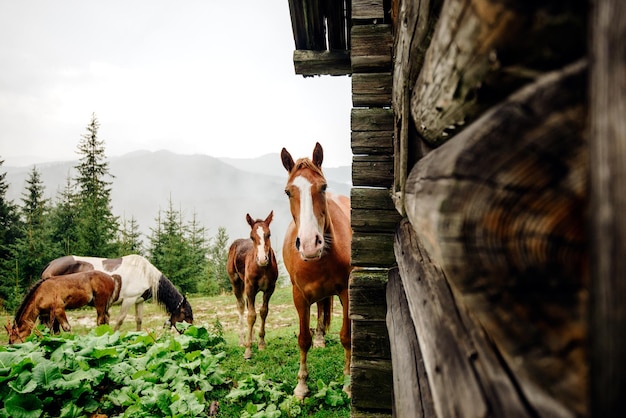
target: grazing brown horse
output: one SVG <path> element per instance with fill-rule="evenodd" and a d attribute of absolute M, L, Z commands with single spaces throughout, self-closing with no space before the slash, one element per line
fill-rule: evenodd
<path fill-rule="evenodd" d="M 59 276 L 54 276 L 44 280 L 40 280 L 33 285 L 23 300 L 15 315 L 14 323 L 11 328 L 5 326 L 9 334 L 9 343 L 13 344 L 18 340 L 23 341 L 31 332 L 38 318 L 43 322 L 45 320 L 48 327 L 53 329 L 53 322 L 57 320 L 65 332 L 69 332 L 71 328 L 65 312 L 66 309 L 76 309 L 88 305 L 96 307 L 98 325 L 109 324 L 109 308 L 118 296 L 121 285 L 121 281 L 118 275 L 111 276 L 105 273 L 97 271 L 89 271 Z"/>
<path fill-rule="evenodd" d="M 339 295 L 343 309 L 343 321 L 340 337 L 345 353 L 345 361 L 344 374 L 350 374 L 351 344 L 351 325 L 348 314 L 349 308 L 348 281 L 352 268 L 350 262 L 351 248 L 350 202 L 348 197 L 336 195 L 326 191 L 327 183 L 322 171 L 323 149 L 318 142 L 313 151 L 312 159 L 302 158 L 295 161 L 284 147 L 281 153 L 282 162 L 288 173 L 288 179 L 285 191 L 288 197 L 293 220 L 288 227 L 283 244 L 283 260 L 291 278 L 293 298 L 299 317 L 299 331 L 298 342 L 300 349 L 300 366 L 298 374 L 298 382 L 293 394 L 302 399 L 310 393 L 306 382 L 308 377 L 307 354 L 312 344 L 312 338 L 309 326 L 310 320 L 310 306 L 317 302 L 318 314 L 316 337 L 322 340 L 326 329 L 330 323 L 333 295 Z"/>
<path fill-rule="evenodd" d="M 141 330 L 143 311 L 143 302 L 153 297 L 167 312 L 171 316 L 164 326 L 173 328 L 177 322 L 184 322 L 193 323 L 193 314 L 192 309 L 186 297 L 180 293 L 171 281 L 160 271 L 144 257 L 136 254 L 132 254 L 113 259 L 70 255 L 53 260 L 46 266 L 40 278 L 45 279 L 52 276 L 64 275 L 77 272 L 97 270 L 105 273 L 119 275 L 122 279 L 122 285 L 114 304 L 121 304 L 119 315 L 114 326 L 114 330 L 118 330 L 124 321 L 129 309 L 134 305 L 137 332 Z"/>
<path fill-rule="evenodd" d="M 237 306 L 239 313 L 240 333 L 239 344 L 245 346 L 244 358 L 248 359 L 252 357 L 251 345 L 254 333 L 254 325 L 256 321 L 255 301 L 256 295 L 259 291 L 263 291 L 263 301 L 260 311 L 261 321 L 259 335 L 258 349 L 263 350 L 266 346 L 265 339 L 265 324 L 268 313 L 268 307 L 269 301 L 275 289 L 278 273 L 275 255 L 270 242 L 271 235 L 269 226 L 273 218 L 273 210 L 265 220 L 259 219 L 253 220 L 248 213 L 246 219 L 251 228 L 250 239 L 238 239 L 233 242 L 229 249 L 227 264 L 227 270 L 237 302 Z M 244 308 L 247 304 L 248 311 L 247 320 L 247 335 L 244 317 Z"/>

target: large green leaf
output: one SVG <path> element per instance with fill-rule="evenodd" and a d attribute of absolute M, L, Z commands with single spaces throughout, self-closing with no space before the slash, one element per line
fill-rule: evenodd
<path fill-rule="evenodd" d="M 13 394 L 6 399 L 4 405 L 9 416 L 13 418 L 36 418 L 42 415 L 43 411 L 42 407 L 42 403 L 39 398 L 31 394 Z"/>
<path fill-rule="evenodd" d="M 58 366 L 54 363 L 50 361 L 42 361 L 36 365 L 33 369 L 33 378 L 42 389 L 48 389 L 56 387 L 56 384 L 62 379 L 62 375 Z"/>

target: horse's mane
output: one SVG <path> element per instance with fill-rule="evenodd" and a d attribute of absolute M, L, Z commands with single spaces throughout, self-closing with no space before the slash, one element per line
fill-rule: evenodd
<path fill-rule="evenodd" d="M 147 278 L 149 283 L 151 293 L 156 300 L 158 300 L 158 294 L 160 279 L 165 276 L 151 263 L 143 256 L 132 254 L 133 255 L 124 256 L 125 264 L 124 269 L 135 269 L 143 276 Z"/>
<path fill-rule="evenodd" d="M 44 279 L 40 279 L 32 285 L 28 292 L 23 299 L 15 314 L 15 322 L 19 322 L 21 320 L 24 313 L 31 300 L 34 296 L 37 290 L 40 286 Z"/>
<path fill-rule="evenodd" d="M 321 168 L 314 164 L 312 160 L 309 158 L 305 157 L 297 160 L 295 164 L 294 169 L 291 171 L 294 172 L 303 169 L 310 169 L 317 173 L 323 177 L 324 177 L 323 170 L 322 172 Z"/>
<path fill-rule="evenodd" d="M 171 314 L 175 313 L 178 307 L 180 306 L 184 299 L 184 297 L 176 288 L 170 280 L 163 275 L 162 274 L 158 283 L 158 288 L 156 293 L 153 293 L 155 299 L 161 306 L 165 308 L 167 312 Z"/>

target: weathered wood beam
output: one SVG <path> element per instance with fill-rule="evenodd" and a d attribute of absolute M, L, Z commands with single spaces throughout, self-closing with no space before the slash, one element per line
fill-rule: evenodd
<path fill-rule="evenodd" d="M 391 25 L 386 24 L 380 25 L 356 25 L 351 28 L 351 60 L 353 73 L 383 72 L 383 71 L 391 71 L 393 38 Z"/>
<path fill-rule="evenodd" d="M 575 417 L 572 413 L 548 397 L 532 383 L 518 381 L 480 326 L 467 313 L 467 309 L 456 297 L 446 279 L 446 275 L 436 262 L 431 259 L 420 238 L 406 219 L 399 226 L 395 240 L 395 249 L 401 281 L 405 291 L 410 314 L 411 323 L 402 326 L 414 326 L 435 411 L 434 417 L 444 418 L 451 417 L 463 418 L 488 417 L 498 418 Z M 398 351 L 392 347 L 392 360 L 394 364 L 394 373 L 401 375 L 393 381 L 406 382 L 421 380 L 410 356 L 393 356 Z M 522 384 L 525 391 L 519 391 Z"/>
<path fill-rule="evenodd" d="M 411 90 L 411 112 L 416 128 L 423 139 L 432 145 L 439 145 L 460 131 L 485 110 L 543 72 L 558 68 L 586 55 L 586 28 L 587 2 L 580 0 L 565 2 L 550 1 L 526 3 L 503 0 L 448 0 L 443 8 L 416 83 Z M 396 50 L 404 51 L 407 47 Z"/>
<path fill-rule="evenodd" d="M 296 74 L 305 76 L 328 75 L 338 76 L 339 75 L 347 75 L 351 74 L 350 51 L 323 51 L 295 50 L 293 54 L 294 69 Z"/>
<path fill-rule="evenodd" d="M 391 107 L 392 79 L 391 73 L 357 73 L 352 75 L 352 96 L 353 106 L 358 107 Z"/>
<path fill-rule="evenodd" d="M 397 209 L 400 213 L 404 213 L 403 201 L 404 187 L 408 171 L 409 161 L 414 162 L 422 155 L 410 155 L 409 140 L 410 131 L 414 129 L 411 119 L 410 99 L 412 90 L 420 70 L 438 18 L 443 0 L 429 0 L 411 1 L 405 0 L 399 2 L 399 8 L 396 19 L 396 32 L 394 49 L 392 105 L 394 112 L 394 148 L 396 157 L 394 161 L 394 179 L 393 191 Z"/>
<path fill-rule="evenodd" d="M 358 187 L 351 188 L 351 224 L 353 231 L 366 233 L 371 232 L 394 232 L 401 218 L 400 214 L 396 211 L 388 189 L 382 189 Z"/>
<path fill-rule="evenodd" d="M 364 20 L 369 21 L 378 20 L 381 24 L 385 16 L 383 0 L 352 0 L 352 20 Z"/>
<path fill-rule="evenodd" d="M 626 182 L 626 76 L 626 50 L 623 45 L 626 38 L 626 3 L 621 0 L 595 0 L 591 17 L 591 52 L 590 99 L 590 190 L 591 292 L 591 318 L 590 329 L 592 346 L 591 363 L 591 416 L 613 418 L 623 415 L 626 388 L 626 222 L 624 216 L 626 212 L 626 196 L 624 186 Z"/>
<path fill-rule="evenodd" d="M 453 139 L 423 157 L 407 177 L 405 204 L 408 218 L 434 261 L 441 266 L 465 303 L 495 341 L 509 365 L 522 380 L 538 386 L 577 414 L 586 415 L 588 405 L 587 382 L 587 256 L 585 219 L 587 190 L 586 95 L 586 63 L 579 62 L 544 76 L 486 113 Z M 535 403 L 534 394 L 521 385 L 531 403 Z"/>

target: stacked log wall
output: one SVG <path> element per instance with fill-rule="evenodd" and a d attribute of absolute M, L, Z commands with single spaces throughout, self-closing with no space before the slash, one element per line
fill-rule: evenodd
<path fill-rule="evenodd" d="M 352 323 L 352 356 L 351 367 L 352 417 L 390 416 L 391 411 L 392 387 L 392 369 L 390 347 L 386 324 L 386 290 L 389 268 L 395 265 L 393 249 L 393 234 L 400 217 L 396 211 L 390 196 L 390 190 L 393 179 L 393 112 L 391 105 L 392 28 L 382 0 L 352 0 L 351 54 L 352 80 L 351 145 L 353 150 L 351 205 L 351 219 L 353 232 L 352 249 L 352 263 L 354 267 L 350 283 L 350 316 Z"/>

